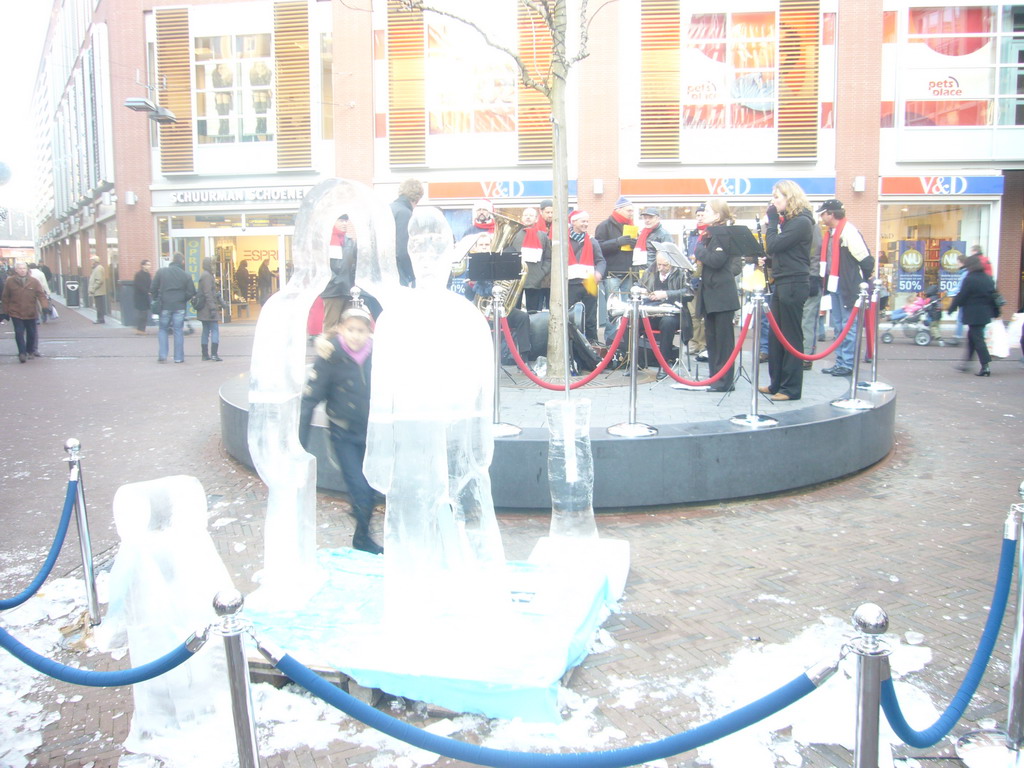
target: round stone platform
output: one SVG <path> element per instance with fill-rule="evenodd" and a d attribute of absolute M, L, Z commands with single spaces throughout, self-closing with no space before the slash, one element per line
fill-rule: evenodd
<path fill-rule="evenodd" d="M 831 404 L 849 396 L 850 379 L 820 374 L 821 362 L 805 373 L 802 400 L 778 403 L 758 394 L 758 413 L 778 420 L 777 425 L 754 428 L 732 424 L 731 417 L 751 413 L 750 358 L 744 351 L 743 375 L 737 379 L 735 391 L 727 394 L 675 389 L 671 378 L 656 382 L 653 369 L 642 371 L 637 390 L 637 421 L 657 428 L 657 435 L 627 439 L 608 434 L 607 427 L 629 421 L 629 377 L 619 370 L 600 374 L 593 382 L 572 392 L 571 397 L 591 399 L 591 437 L 595 476 L 594 507 L 600 509 L 641 507 L 713 501 L 786 491 L 831 480 L 865 469 L 885 457 L 893 447 L 896 392 L 874 393 L 858 389 L 856 397 L 873 405 L 867 410 L 846 410 Z M 496 438 L 491 474 L 494 505 L 503 508 L 545 509 L 550 507 L 547 478 L 547 433 L 543 403 L 566 395 L 537 387 L 513 366 L 507 366 L 500 385 L 501 421 L 523 428 L 518 437 Z M 252 467 L 247 444 L 248 410 L 248 377 L 243 375 L 225 383 L 220 389 L 222 438 L 227 451 L 236 459 Z M 319 412 L 310 447 L 317 458 L 319 487 L 344 491 L 340 473 L 326 457 L 326 429 L 323 414 Z M 767 381 L 767 364 L 759 366 L 762 383 Z M 694 376 L 708 376 L 705 363 Z M 862 381 L 870 371 L 862 366 Z"/>

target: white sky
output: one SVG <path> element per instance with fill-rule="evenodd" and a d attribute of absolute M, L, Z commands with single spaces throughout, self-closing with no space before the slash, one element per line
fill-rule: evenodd
<path fill-rule="evenodd" d="M 0 121 L 0 162 L 6 163 L 12 170 L 12 179 L 6 186 L 0 186 L 0 205 L 11 207 L 24 207 L 31 201 L 34 184 L 31 98 L 40 56 L 52 5 L 51 0 L 0 0 L 0 68 L 4 76 L 0 80 L 0 102 L 5 106 Z"/>

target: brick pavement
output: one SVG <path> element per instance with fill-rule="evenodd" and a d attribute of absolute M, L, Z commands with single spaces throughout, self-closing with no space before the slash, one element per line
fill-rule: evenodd
<path fill-rule="evenodd" d="M 672 681 L 696 679 L 753 643 L 783 643 L 824 616 L 847 618 L 859 603 L 876 601 L 890 612 L 892 632 L 920 631 L 935 657 L 914 679 L 941 708 L 948 702 L 971 659 L 991 595 L 1003 521 L 1024 473 L 1020 441 L 1024 370 L 1015 359 L 995 362 L 990 380 L 958 373 L 950 365 L 962 349 L 914 346 L 901 340 L 883 347 L 883 374 L 899 389 L 896 447 L 886 459 L 864 473 L 791 494 L 706 505 L 600 514 L 602 533 L 630 541 L 633 567 L 620 610 L 604 626 L 615 642 L 610 651 L 590 656 L 572 676 L 570 689 L 597 700 L 595 722 L 620 729 L 626 737 L 607 746 L 646 742 L 690 727 L 696 703 L 682 695 L 667 702 L 656 695 Z M 155 364 L 155 336 L 135 337 L 130 329 L 88 324 L 87 311 L 67 313 L 41 330 L 44 359 L 18 365 L 9 325 L 0 329 L 0 374 L 11 396 L 2 418 L 0 507 L 7 535 L 0 559 L 0 591 L 10 595 L 30 575 L 49 543 L 65 484 L 62 443 L 69 435 L 81 438 L 97 558 L 110 562 L 117 541 L 109 513 L 113 493 L 123 482 L 185 472 L 199 478 L 210 497 L 210 520 L 235 519 L 210 531 L 243 593 L 259 564 L 265 491 L 258 477 L 228 458 L 220 446 L 216 391 L 224 379 L 247 371 L 252 325 L 222 326 L 221 364 L 199 362 L 196 337 L 186 339 L 188 362 L 181 366 Z M 105 768 L 118 765 L 132 701 L 127 691 L 73 688 L 56 682 L 40 702 L 61 716 L 45 727 L 42 745 L 30 765 Z M 1004 626 L 992 664 L 957 735 L 984 718 L 1004 719 L 1012 626 Z M 265 766 L 346 766 L 370 763 L 375 750 L 338 740 L 322 750 L 305 748 L 264 758 Z M 509 558 L 522 558 L 547 528 L 546 516 L 518 513 L 499 516 Z M 344 499 L 319 494 L 320 546 L 345 545 L 353 530 Z M 802 748 L 805 766 L 850 765 L 851 754 L 832 745 Z M 631 706 L 616 705 L 615 686 L 623 679 L 637 682 L 641 695 Z M 75 573 L 73 546 L 58 561 L 57 575 Z M 120 664 L 94 652 L 87 660 L 90 667 L 117 668 Z M 697 766 L 693 753 L 664 761 L 667 766 Z M 949 747 L 940 746 L 911 754 L 950 758 Z M 959 765 L 954 759 L 928 760 L 936 768 Z M 421 712 L 406 712 L 407 719 L 425 725 Z M 440 758 L 436 766 L 461 765 Z"/>

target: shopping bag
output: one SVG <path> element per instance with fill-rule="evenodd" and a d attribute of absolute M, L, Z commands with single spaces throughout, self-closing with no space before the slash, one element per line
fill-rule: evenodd
<path fill-rule="evenodd" d="M 55 306 L 51 303 L 49 310 L 49 314 L 51 319 L 58 319 L 59 315 L 57 310 Z"/>
<path fill-rule="evenodd" d="M 1005 358 L 1009 356 L 1009 336 L 1005 325 L 1001 319 L 995 319 L 988 324 L 986 331 L 986 344 L 992 356 L 998 358 Z"/>

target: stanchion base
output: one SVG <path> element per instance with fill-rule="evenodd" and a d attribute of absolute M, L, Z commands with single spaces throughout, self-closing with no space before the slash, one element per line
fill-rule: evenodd
<path fill-rule="evenodd" d="M 730 423 L 738 426 L 742 426 L 756 428 L 774 426 L 779 422 L 774 418 L 758 414 L 746 415 L 748 414 L 741 414 L 731 418 Z"/>
<path fill-rule="evenodd" d="M 883 382 L 876 381 L 872 382 L 860 382 L 857 384 L 857 388 L 862 390 L 878 392 L 885 392 L 892 391 L 894 387 Z"/>
<path fill-rule="evenodd" d="M 674 382 L 670 385 L 672 389 L 687 391 L 708 391 L 711 386 L 698 386 L 685 384 L 677 382 Z"/>
<path fill-rule="evenodd" d="M 522 428 L 512 424 L 502 422 L 492 423 L 492 433 L 494 437 L 499 438 L 514 437 L 522 433 Z"/>
<path fill-rule="evenodd" d="M 657 434 L 658 430 L 651 426 L 640 423 L 631 423 L 627 422 L 614 425 L 607 428 L 607 432 L 615 436 L 628 438 L 652 436 Z"/>
<path fill-rule="evenodd" d="M 958 758 L 969 768 L 1017 768 L 1024 765 L 1024 757 L 1021 752 L 1008 748 L 1006 741 L 1006 733 L 998 730 L 979 730 L 967 733 L 958 739 L 955 748 Z"/>
<path fill-rule="evenodd" d="M 858 398 L 848 398 L 832 401 L 831 404 L 836 407 L 848 410 L 871 410 L 874 406 L 872 403 Z"/>

